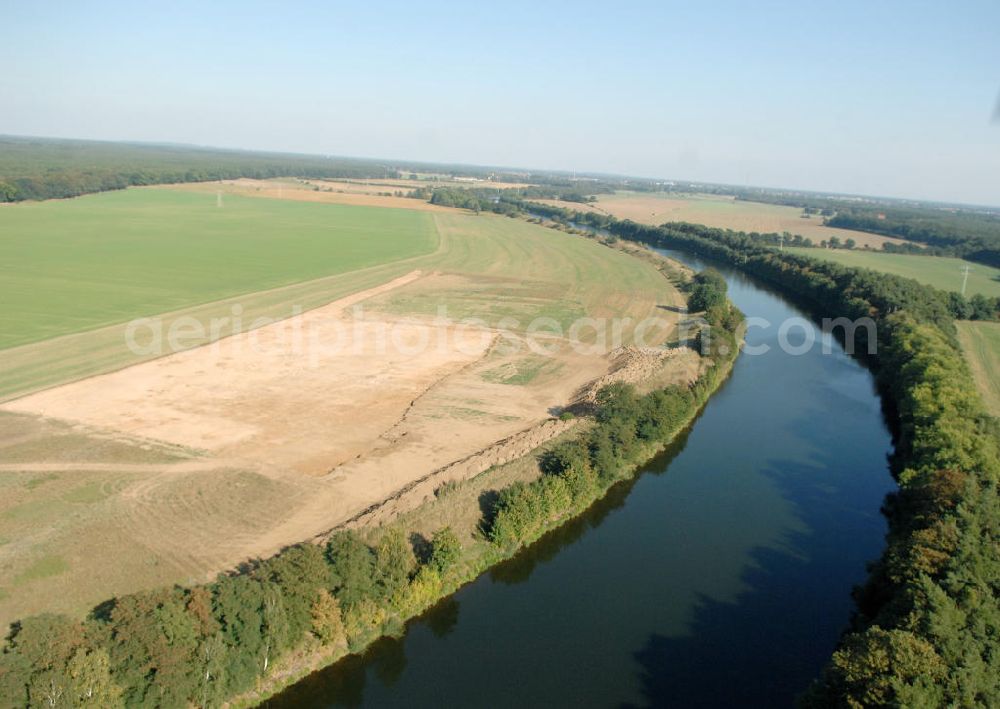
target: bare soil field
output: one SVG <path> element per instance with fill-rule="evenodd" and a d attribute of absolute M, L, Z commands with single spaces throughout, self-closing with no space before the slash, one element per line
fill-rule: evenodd
<path fill-rule="evenodd" d="M 899 239 L 850 230 L 823 226 L 821 217 L 814 215 L 803 217 L 799 208 L 745 201 L 718 195 L 688 195 L 620 192 L 613 195 L 599 195 L 596 204 L 578 205 L 557 200 L 538 200 L 543 203 L 564 208 L 601 212 L 640 223 L 657 225 L 672 221 L 702 224 L 711 227 L 763 233 L 778 233 L 787 232 L 809 238 L 817 243 L 837 236 L 842 242 L 851 237 L 861 247 L 881 249 L 884 242 L 904 243 Z"/>
<path fill-rule="evenodd" d="M 0 405 L 0 486 L 0 622 L 43 610 L 79 613 L 113 595 L 164 584 L 200 581 L 251 558 L 272 554 L 286 545 L 321 535 L 338 526 L 380 524 L 425 502 L 443 482 L 468 478 L 520 457 L 575 424 L 553 419 L 562 408 L 587 401 L 596 384 L 617 379 L 689 382 L 699 371 L 699 357 L 689 350 L 656 349 L 672 338 L 683 298 L 655 264 L 584 238 L 501 217 L 449 213 L 434 215 L 442 246 L 437 253 L 379 269 L 303 284 L 311 310 L 205 344 L 29 394 Z M 565 327 L 582 315 L 633 319 L 622 327 L 620 348 L 573 347 L 565 332 L 531 332 L 534 317 Z M 662 318 L 642 342 L 653 350 L 635 349 L 635 323 L 650 315 Z M 597 330 L 583 329 L 580 343 L 597 344 Z M 266 301 L 288 305 L 287 291 Z M 119 332 L 105 336 L 108 349 Z"/>
<path fill-rule="evenodd" d="M 432 384 L 484 354 L 493 335 L 468 328 L 399 322 L 353 321 L 343 313 L 347 307 L 387 289 L 398 287 L 419 277 L 416 271 L 377 287 L 268 326 L 121 370 L 48 390 L 11 402 L 5 410 L 80 422 L 90 426 L 158 440 L 220 456 L 312 474 L 321 474 L 367 450 L 371 439 L 392 425 L 406 406 Z M 440 336 L 449 343 L 409 357 L 407 348 L 422 340 L 434 342 Z M 385 348 L 381 350 L 379 328 L 385 328 Z"/>
<path fill-rule="evenodd" d="M 183 183 L 166 186 L 171 189 L 212 194 L 221 192 L 224 200 L 226 194 L 310 202 L 396 208 L 437 212 L 454 210 L 429 203 L 424 200 L 408 198 L 395 193 L 405 194 L 414 189 L 432 187 L 507 189 L 528 186 L 528 184 L 481 181 L 441 180 L 427 180 L 415 181 L 399 179 L 343 180 L 302 179 L 284 178 L 265 180 L 242 178 L 234 180 L 202 183 Z M 165 186 L 157 186 L 150 189 L 161 189 Z"/>
<path fill-rule="evenodd" d="M 306 311 L 352 293 L 374 287 L 409 271 L 435 257 L 431 255 L 407 259 L 225 299 L 162 314 L 158 318 L 164 333 L 185 320 L 220 323 L 215 336 L 208 327 L 203 336 L 192 336 L 181 341 L 184 347 L 197 347 L 252 328 L 256 322 L 289 318 L 297 311 Z M 93 330 L 66 335 L 35 343 L 3 350 L 0 371 L 0 402 L 8 400 L 63 383 L 116 370 L 155 358 L 156 354 L 122 347 L 130 323 L 120 323 Z"/>
<path fill-rule="evenodd" d="M 456 177 L 445 175 L 435 175 L 416 173 L 420 179 L 414 180 L 405 179 L 371 180 L 373 183 L 377 182 L 401 187 L 434 186 L 477 188 L 484 187 L 501 189 L 518 188 L 533 186 L 533 183 L 517 181 L 510 181 L 506 182 L 473 178 Z"/>
<path fill-rule="evenodd" d="M 381 194 L 387 192 L 413 190 L 414 185 L 394 187 L 383 184 L 372 184 L 281 179 L 277 180 L 258 180 L 242 178 L 237 180 L 201 183 L 184 183 L 166 186 L 170 189 L 211 194 L 222 192 L 223 201 L 226 194 L 309 202 L 404 209 L 423 211 L 453 211 L 448 208 L 430 204 L 424 200 Z M 148 189 L 164 189 L 163 185 Z"/>

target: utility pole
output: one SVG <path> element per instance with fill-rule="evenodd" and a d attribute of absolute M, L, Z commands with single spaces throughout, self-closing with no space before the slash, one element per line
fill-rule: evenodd
<path fill-rule="evenodd" d="M 782 252 L 783 250 L 784 241 L 785 239 L 784 234 L 783 232 L 778 235 L 779 244 L 779 248 Z"/>
<path fill-rule="evenodd" d="M 965 296 L 968 277 L 971 270 L 972 270 L 968 264 L 962 267 L 961 271 L 963 274 L 963 281 L 962 286 L 961 293 L 963 297 Z"/>

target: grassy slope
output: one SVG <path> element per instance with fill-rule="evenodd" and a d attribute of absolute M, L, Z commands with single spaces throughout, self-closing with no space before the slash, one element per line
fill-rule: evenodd
<path fill-rule="evenodd" d="M 250 472 L 225 469 L 175 474 L 176 465 L 190 460 L 191 453 L 121 436 L 112 437 L 54 422 L 0 413 L 0 457 L 6 464 L 47 464 L 44 470 L 5 471 L 0 480 L 0 614 L 2 621 L 49 609 L 79 614 L 112 595 L 170 583 L 200 580 L 214 569 L 199 560 L 213 554 L 213 540 L 257 534 L 286 520 L 310 494 L 310 486 L 286 479 L 279 482 Z M 494 215 L 455 213 L 429 215 L 441 238 L 437 252 L 192 308 L 187 311 L 202 318 L 228 314 L 233 303 L 244 305 L 244 321 L 262 314 L 285 317 L 294 303 L 307 309 L 379 284 L 415 268 L 443 273 L 444 279 L 423 279 L 392 293 L 402 298 L 384 300 L 381 306 L 417 314 L 438 301 L 448 304 L 454 317 L 466 314 L 562 315 L 583 312 L 634 316 L 657 312 L 657 304 L 672 303 L 680 296 L 650 263 L 606 247 L 593 240 Z M 135 361 L 122 346 L 122 327 L 112 326 L 7 350 L 0 365 L 0 400 L 6 387 L 44 386 L 124 366 Z M 153 555 L 141 541 L 150 528 L 170 530 L 177 540 L 177 554 Z M 538 373 L 526 359 L 523 370 L 496 372 L 496 376 L 527 385 Z M 152 488 L 147 484 L 157 472 L 142 465 L 163 466 L 177 482 Z M 395 216 L 401 211 L 369 208 L 371 214 Z M 277 200 L 257 200 L 263 207 L 282 206 Z M 72 469 L 77 463 L 88 463 L 93 469 Z M 185 548 L 199 550 L 198 555 L 181 553 Z"/>
<path fill-rule="evenodd" d="M 1000 418 L 1000 324 L 987 322 L 958 322 L 959 337 L 963 350 L 968 361 L 978 388 L 989 413 Z"/>
<path fill-rule="evenodd" d="M 960 269 L 967 265 L 971 267 L 966 294 L 968 296 L 978 293 L 988 296 L 1000 296 L 1000 270 L 979 264 L 974 264 L 955 258 L 899 254 L 876 253 L 855 250 L 803 249 L 788 249 L 806 255 L 829 260 L 848 266 L 865 268 L 891 273 L 916 280 L 943 290 L 960 291 L 963 277 Z"/>
<path fill-rule="evenodd" d="M 474 287 L 435 290 L 421 287 L 402 289 L 389 306 L 398 313 L 435 315 L 438 303 L 447 303 L 451 317 L 475 316 L 489 319 L 510 314 L 526 323 L 539 314 L 564 322 L 582 314 L 643 316 L 655 313 L 656 293 L 664 294 L 665 280 L 648 264 L 590 241 L 512 219 L 491 215 L 435 214 L 368 207 L 349 207 L 249 198 L 240 201 L 227 196 L 224 209 L 216 210 L 214 196 L 208 202 L 210 215 L 230 209 L 264 215 L 253 236 L 257 255 L 241 249 L 224 263 L 203 263 L 203 269 L 217 268 L 231 281 L 275 278 L 261 253 L 273 251 L 285 261 L 284 272 L 306 274 L 319 268 L 313 261 L 325 261 L 329 275 L 279 288 L 225 298 L 170 312 L 162 317 L 165 333 L 176 318 L 191 316 L 203 322 L 231 316 L 235 305 L 241 307 L 244 326 L 259 317 L 280 318 L 324 304 L 339 297 L 377 285 L 418 267 L 478 279 Z M 7 349 L 0 363 L 0 402 L 53 385 L 120 368 L 150 358 L 133 354 L 123 346 L 127 319 L 145 314 L 132 298 L 132 311 L 123 301 L 105 306 L 98 300 L 89 304 L 90 312 L 113 306 L 119 314 L 116 324 Z M 312 251 L 295 248 L 295 254 L 284 253 L 291 237 L 298 243 L 312 243 L 305 236 L 286 237 L 284 225 L 316 210 L 322 215 L 347 215 L 373 232 L 367 252 L 331 249 L 318 237 Z M 44 205 L 73 205 L 132 195 L 156 216 L 160 194 L 169 204 L 178 194 L 199 212 L 205 197 L 151 188 Z M 52 296 L 51 310 L 40 315 L 53 327 L 74 323 L 81 308 Z M 7 337 L 24 339 L 22 328 L 37 328 L 25 306 L 0 315 L 7 322 Z M 63 259 L 58 265 L 68 274 L 60 296 L 78 289 L 82 297 L 91 283 Z M 144 262 L 122 275 L 141 284 L 148 277 L 168 276 L 160 264 Z M 22 273 L 41 271 L 40 261 L 56 260 L 47 253 L 27 252 L 22 257 Z M 423 248 L 437 240 L 440 231 L 439 251 L 401 258 L 415 244 L 399 242 L 408 237 Z M 172 234 L 155 230 L 148 238 L 172 242 Z M 31 299 L 26 275 L 19 280 L 22 298 Z M 173 298 L 169 283 L 162 284 L 159 296 Z M 128 253 L 136 251 L 135 241 L 126 240 L 121 248 Z M 0 291 L 15 291 L 14 283 L 3 280 Z M 381 251 L 384 263 L 367 266 Z M 15 205 L 0 210 L 19 210 L 37 205 Z M 180 255 L 164 255 L 177 266 Z M 399 231 L 401 223 L 415 229 L 408 233 Z M 228 324 L 220 334 L 229 334 Z"/>
<path fill-rule="evenodd" d="M 162 313 L 239 294 L 253 292 L 430 252 L 437 240 L 430 216 L 410 210 L 392 210 L 253 199 L 226 196 L 224 208 L 217 208 L 215 198 L 180 191 L 140 189 L 90 196 L 73 200 L 11 205 L 0 210 L 0 299 L 5 306 L 0 316 L 0 349 L 108 325 L 139 316 Z"/>
<path fill-rule="evenodd" d="M 474 216 L 458 214 L 435 214 L 435 220 L 447 247 L 433 267 L 444 275 L 461 277 L 450 283 L 417 283 L 394 292 L 375 303 L 395 313 L 435 315 L 439 303 L 447 306 L 450 318 L 481 318 L 494 327 L 504 318 L 512 318 L 507 328 L 516 331 L 524 330 L 534 318 L 552 318 L 566 330 L 575 319 L 583 316 L 640 318 L 656 314 L 657 298 L 667 297 L 669 290 L 663 278 L 651 264 L 590 240 L 517 220 L 489 215 Z"/>

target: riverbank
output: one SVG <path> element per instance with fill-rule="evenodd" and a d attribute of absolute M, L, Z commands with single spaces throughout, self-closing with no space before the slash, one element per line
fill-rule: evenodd
<path fill-rule="evenodd" d="M 1000 701 L 1000 655 L 996 651 L 1000 620 L 1000 602 L 995 581 L 1000 570 L 1000 494 L 1000 422 L 987 415 L 957 343 L 955 316 L 965 310 L 962 298 L 897 276 L 839 266 L 799 254 L 782 253 L 762 245 L 750 235 L 689 225 L 644 226 L 576 213 L 564 218 L 660 248 L 688 250 L 756 276 L 781 292 L 831 318 L 869 324 L 844 337 L 875 370 L 894 434 L 895 449 L 890 462 L 900 490 L 888 497 L 884 507 L 890 526 L 885 551 L 872 568 L 867 583 L 854 593 L 857 606 L 850 625 L 821 675 L 803 699 L 807 706 L 876 705 L 992 705 Z M 984 315 L 996 321 L 1000 316 L 995 310 Z"/>
<path fill-rule="evenodd" d="M 791 706 L 829 657 L 851 611 L 851 588 L 865 579 L 866 563 L 882 552 L 886 524 L 878 511 L 886 493 L 895 488 L 885 462 L 891 447 L 870 373 L 832 343 L 827 354 L 814 327 L 815 348 L 795 357 L 783 351 L 775 328 L 752 327 L 745 334 L 747 350 L 698 416 L 668 447 L 586 510 L 466 585 L 408 625 L 404 636 L 377 641 L 368 650 L 311 675 L 268 703 L 269 709 L 329 709 L 354 706 L 400 707 L 450 705 L 510 707 L 537 706 Z M 733 270 L 721 269 L 729 282 L 728 298 L 747 315 L 776 323 L 809 317 L 771 290 Z M 469 491 L 467 502 L 478 511 L 479 494 L 510 484 L 507 480 Z M 699 271 L 707 266 L 685 253 L 668 255 Z M 427 531 L 448 523 L 447 518 L 428 516 Z M 442 511 L 449 506 L 438 500 L 432 508 Z"/>
<path fill-rule="evenodd" d="M 717 356 L 691 389 L 693 405 L 671 423 L 670 428 L 654 440 L 642 442 L 631 452 L 629 459 L 618 466 L 614 476 L 596 477 L 581 495 L 563 497 L 566 504 L 529 527 L 513 543 L 489 541 L 490 527 L 483 529 L 483 498 L 491 495 L 495 498 L 518 486 L 526 487 L 557 477 L 540 469 L 538 461 L 556 449 L 579 440 L 600 423 L 591 419 L 581 421 L 576 430 L 566 433 L 519 460 L 489 470 L 476 477 L 441 490 L 438 497 L 403 517 L 393 527 L 424 540 L 429 530 L 438 526 L 471 525 L 479 530 L 477 542 L 465 545 L 460 562 L 422 589 L 417 599 L 406 607 L 407 613 L 384 618 L 378 627 L 333 651 L 317 646 L 289 656 L 287 661 L 274 666 L 269 681 L 252 692 L 232 700 L 231 707 L 247 707 L 262 703 L 303 678 L 350 655 L 362 652 L 382 637 L 403 634 L 406 624 L 497 565 L 513 558 L 522 550 L 582 514 L 617 485 L 629 481 L 641 465 L 665 449 L 698 415 L 711 396 L 727 378 L 740 351 L 735 346 L 723 356 Z M 384 529 L 369 531 L 364 537 L 366 542 L 375 546 Z"/>

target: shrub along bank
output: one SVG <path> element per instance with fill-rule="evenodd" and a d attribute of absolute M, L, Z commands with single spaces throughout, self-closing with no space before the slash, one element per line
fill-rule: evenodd
<path fill-rule="evenodd" d="M 596 423 L 586 434 L 561 444 L 545 454 L 541 460 L 542 476 L 534 482 L 515 484 L 501 492 L 485 530 L 490 540 L 500 549 L 510 552 L 537 539 L 544 533 L 587 508 L 617 482 L 631 475 L 637 465 L 649 459 L 690 422 L 728 373 L 739 346 L 734 333 L 742 322 L 742 316 L 726 299 L 726 283 L 718 273 L 710 271 L 695 276 L 688 304 L 699 302 L 706 305 L 705 318 L 711 327 L 711 341 L 706 338 L 703 353 L 707 366 L 693 386 L 672 386 L 640 396 L 633 386 L 619 383 L 606 386 L 598 393 Z"/>

